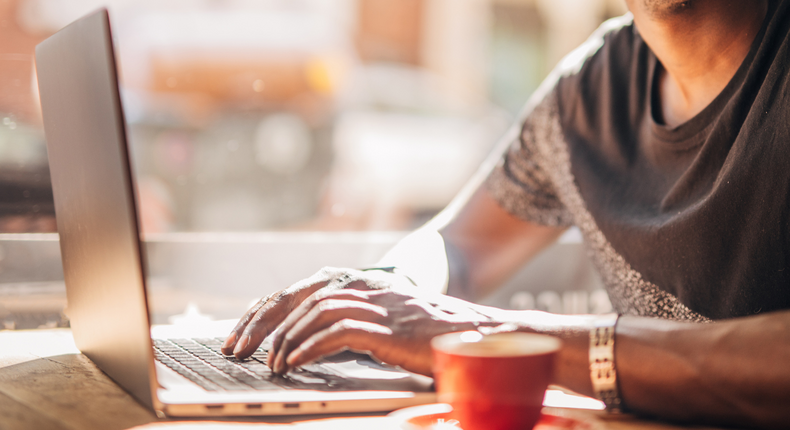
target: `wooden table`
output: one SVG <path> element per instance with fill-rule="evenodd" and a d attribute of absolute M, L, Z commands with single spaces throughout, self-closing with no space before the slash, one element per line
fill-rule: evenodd
<path fill-rule="evenodd" d="M 69 329 L 50 329 L 26 331 L 0 331 L 0 429 L 110 430 L 119 429 L 200 429 L 289 428 L 298 430 L 325 429 L 361 430 L 373 429 L 380 430 L 399 429 L 399 422 L 383 415 L 318 417 L 313 416 L 245 418 L 221 420 L 161 420 L 115 384 L 90 361 L 76 349 Z M 621 430 L 672 430 L 680 427 L 641 420 L 632 416 L 613 417 L 601 412 L 572 409 L 550 409 L 551 413 L 567 416 L 583 421 L 590 430 L 606 429 Z"/>

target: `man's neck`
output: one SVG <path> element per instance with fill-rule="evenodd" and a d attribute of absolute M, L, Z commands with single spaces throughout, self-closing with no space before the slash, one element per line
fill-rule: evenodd
<path fill-rule="evenodd" d="M 747 55 L 765 17 L 768 0 L 741 1 L 737 0 L 699 0 L 681 3 L 670 0 L 628 0 L 637 27 L 642 37 L 663 65 L 659 81 L 660 106 L 664 124 L 672 127 L 682 124 L 700 112 L 714 100 L 732 78 Z M 675 6 L 655 6 L 662 2 Z"/>

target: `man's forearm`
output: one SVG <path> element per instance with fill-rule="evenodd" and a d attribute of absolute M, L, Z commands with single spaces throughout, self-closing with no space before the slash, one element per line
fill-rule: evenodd
<path fill-rule="evenodd" d="M 642 317 L 624 316 L 618 321 L 615 348 L 615 356 L 620 393 L 626 407 L 634 412 L 674 420 L 780 428 L 790 422 L 790 345 L 790 312 L 779 312 L 708 324 L 686 323 Z M 519 330 L 555 335 L 563 339 L 564 344 L 558 358 L 554 382 L 582 394 L 592 395 L 589 367 L 589 330 L 594 326 L 595 316 L 565 316 L 533 311 L 504 311 L 480 306 L 477 311 L 486 313 L 493 319 L 505 323 L 494 330 L 502 331 Z"/>
<path fill-rule="evenodd" d="M 739 425 L 772 427 L 786 427 L 790 420 L 790 353 L 790 312 L 785 311 L 709 324 L 682 323 L 624 316 L 618 328 L 617 356 L 621 391 L 627 404 L 635 410 L 650 414 L 683 420 L 706 421 Z"/>

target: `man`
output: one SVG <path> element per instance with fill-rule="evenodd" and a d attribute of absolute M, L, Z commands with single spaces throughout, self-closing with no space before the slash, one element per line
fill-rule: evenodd
<path fill-rule="evenodd" d="M 420 373 L 431 374 L 430 338 L 440 333 L 470 329 L 484 332 L 518 330 L 548 333 L 564 338 L 554 383 L 604 399 L 608 406 L 676 420 L 756 426 L 777 426 L 790 422 L 790 351 L 790 208 L 790 122 L 787 117 L 790 106 L 790 0 L 627 0 L 631 15 L 609 22 L 559 65 L 526 107 L 523 121 L 498 160 L 486 164 L 477 179 L 435 220 L 397 245 L 381 263 L 398 268 L 363 271 L 328 269 L 263 300 L 243 317 L 224 345 L 224 351 L 245 358 L 280 324 L 269 363 L 279 373 L 344 347 L 369 351 L 381 360 Z M 502 311 L 431 293 L 443 288 L 443 274 L 449 273 L 448 294 L 472 300 L 489 292 L 572 225 L 578 225 L 618 313 L 615 345 L 604 342 L 616 370 L 616 384 L 589 370 L 590 333 L 615 327 L 610 317 L 552 315 L 534 311 Z"/>

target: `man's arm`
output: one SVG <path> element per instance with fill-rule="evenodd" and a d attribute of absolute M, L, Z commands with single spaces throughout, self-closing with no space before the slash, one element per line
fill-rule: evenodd
<path fill-rule="evenodd" d="M 621 316 L 616 331 L 615 355 L 618 383 L 625 406 L 631 411 L 661 418 L 689 422 L 767 428 L 786 428 L 790 419 L 790 342 L 790 310 L 706 324 L 681 322 L 633 316 Z M 497 319 L 510 319 L 515 322 L 494 330 L 501 331 L 535 331 L 562 337 L 564 343 L 557 362 L 554 383 L 587 395 L 592 395 L 589 368 L 589 331 L 593 326 L 596 316 L 563 316 L 533 311 L 509 312 L 510 316 L 501 313 Z"/>
<path fill-rule="evenodd" d="M 619 345 L 616 351 L 619 369 L 621 391 L 627 405 L 640 412 L 688 421 L 704 421 L 747 426 L 786 427 L 790 421 L 790 352 L 790 312 L 784 311 L 708 324 L 683 323 L 652 319 L 623 317 L 617 333 Z"/>
<path fill-rule="evenodd" d="M 274 341 L 270 365 L 280 373 L 343 348 L 369 351 L 382 360 L 421 373 L 431 374 L 430 338 L 445 332 L 474 329 L 503 331 L 519 330 L 558 335 L 564 342 L 558 358 L 554 383 L 592 396 L 589 368 L 589 332 L 597 317 L 556 315 L 535 311 L 504 311 L 428 292 L 423 287 L 379 288 L 398 284 L 398 274 L 340 271 L 325 271 L 286 290 L 246 314 L 230 338 L 242 333 L 253 336 L 236 355 L 243 356 L 282 322 L 282 328 Z M 790 312 L 780 312 L 708 324 L 683 323 L 642 317 L 623 316 L 618 322 L 615 355 L 620 391 L 626 407 L 636 412 L 674 420 L 780 428 L 790 420 L 790 342 Z M 483 188 L 478 188 L 450 220 L 427 232 L 436 237 L 436 232 L 459 249 L 475 294 L 483 293 L 560 234 L 560 229 L 545 228 L 520 221 L 499 209 Z M 414 269 L 406 260 L 401 260 L 409 270 Z M 411 248 L 401 245 L 405 256 Z"/>
<path fill-rule="evenodd" d="M 790 341 L 790 310 L 706 324 L 678 322 L 644 317 L 622 316 L 617 326 L 615 357 L 620 392 L 626 408 L 634 412 L 666 419 L 689 422 L 767 428 L 785 428 L 790 419 Z M 430 338 L 442 333 L 477 329 L 483 332 L 527 331 L 554 335 L 564 340 L 557 359 L 553 383 L 587 395 L 593 395 L 589 367 L 589 332 L 599 317 L 549 314 L 537 311 L 509 311 L 473 304 L 454 298 L 435 294 L 426 296 L 393 290 L 323 289 L 307 299 L 288 315 L 273 343 L 270 362 L 275 372 L 282 373 L 343 348 L 367 351 L 383 361 L 423 374 L 431 374 Z"/>
<path fill-rule="evenodd" d="M 468 198 L 464 193 L 433 220 L 401 241 L 379 261 L 378 266 L 385 267 L 394 266 L 414 280 L 421 289 L 444 293 L 472 301 L 478 300 L 494 290 L 512 276 L 527 262 L 556 240 L 565 229 L 544 226 L 518 219 L 506 211 L 497 203 L 484 186 L 478 186 Z"/>

